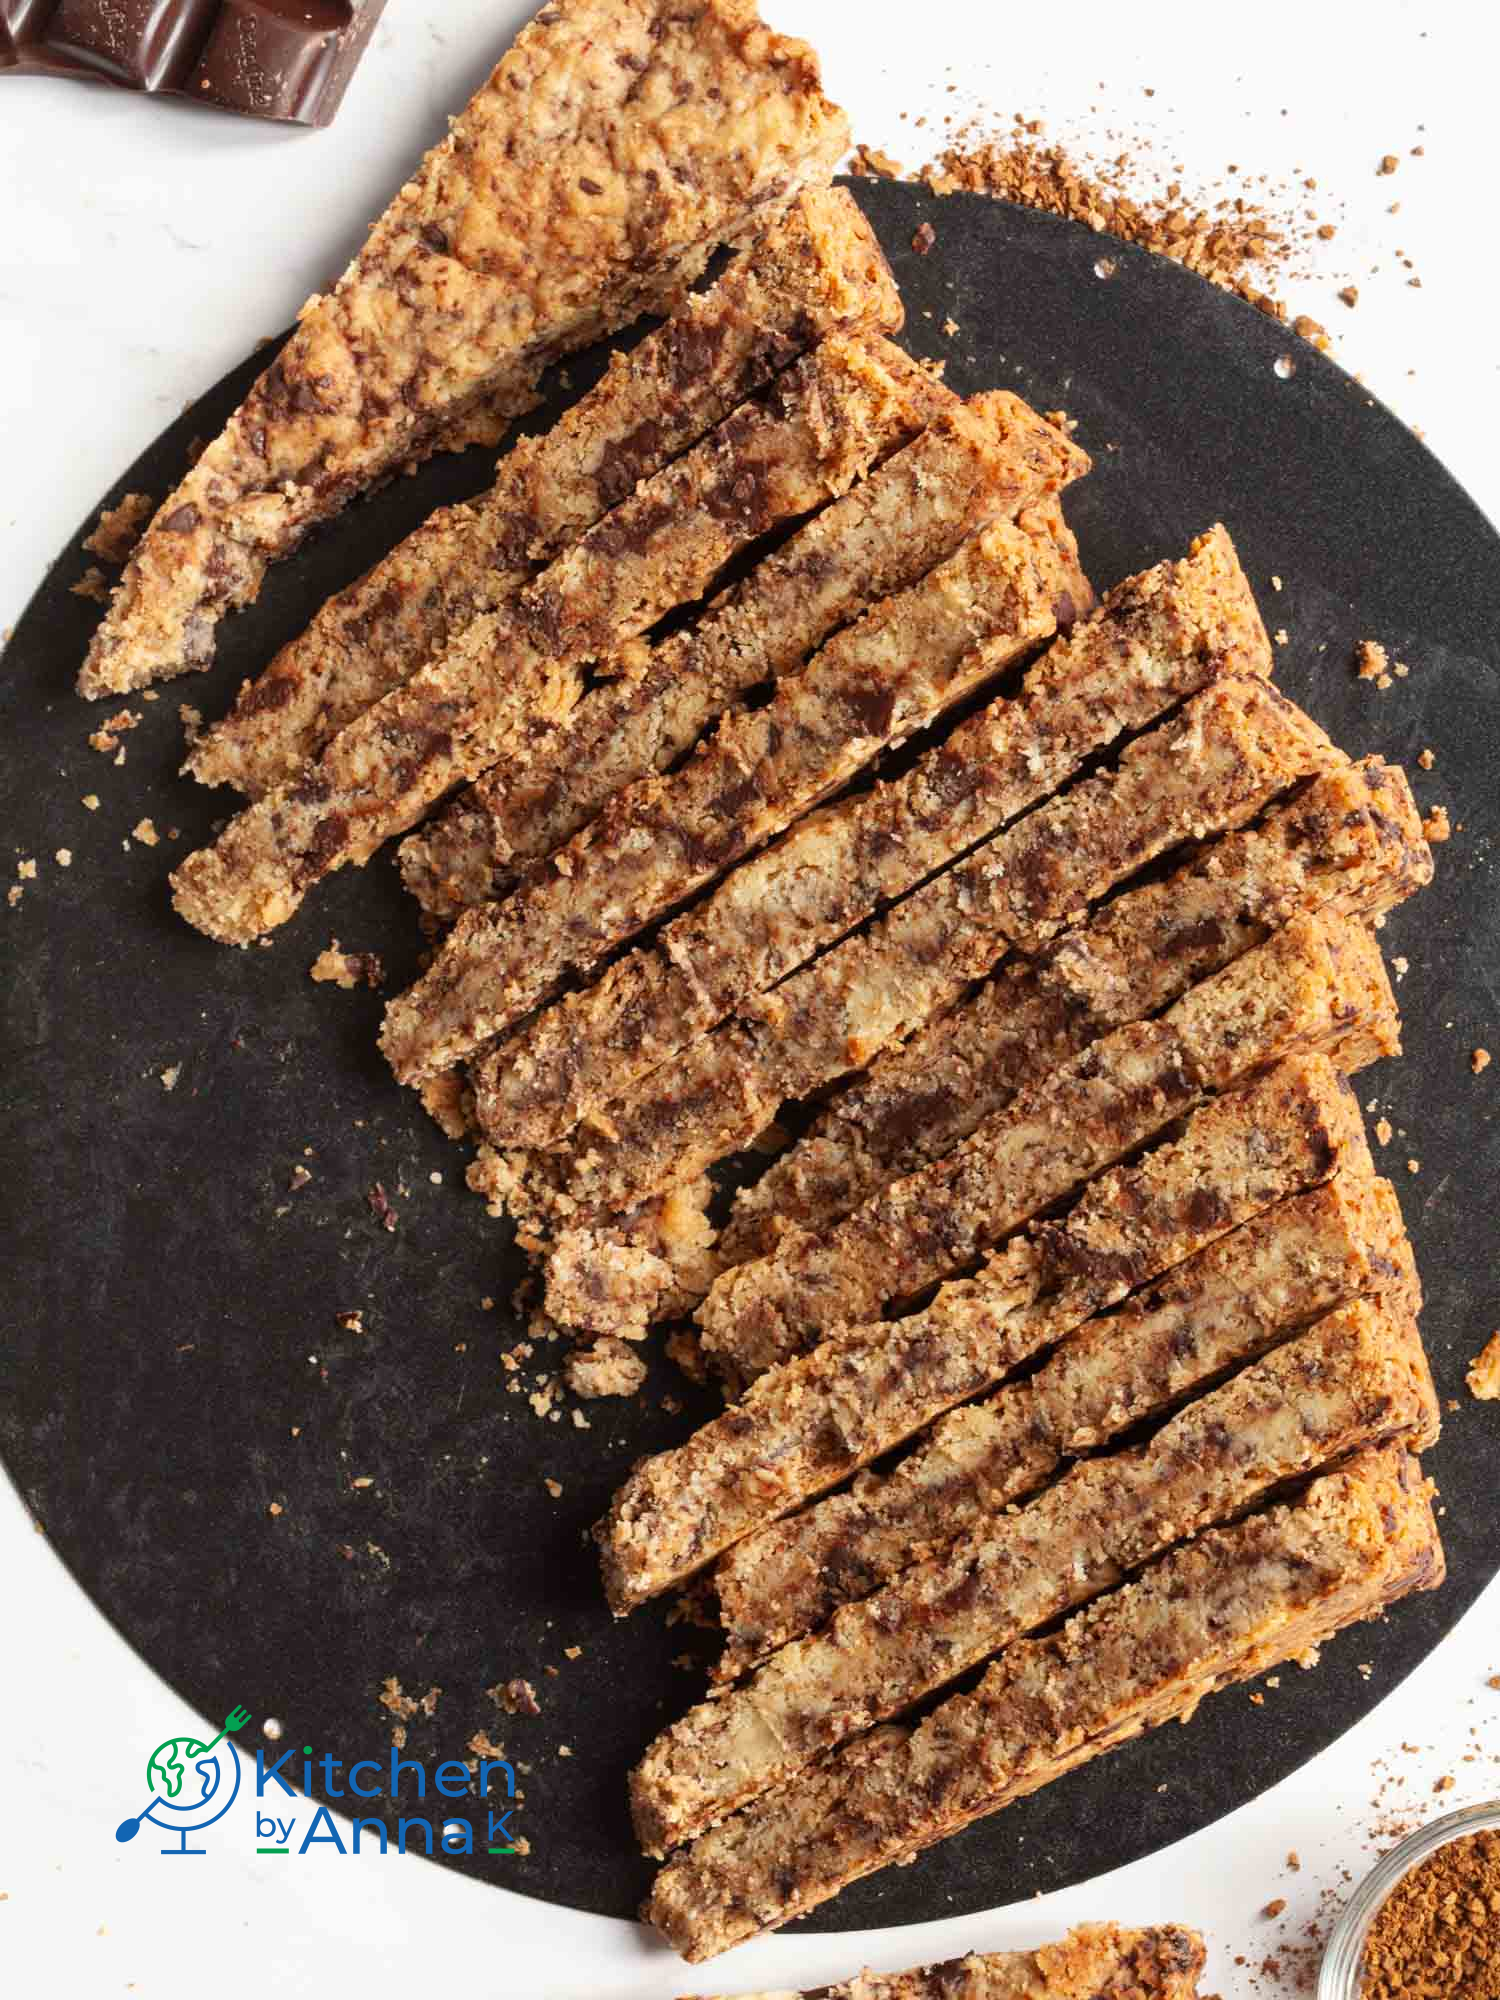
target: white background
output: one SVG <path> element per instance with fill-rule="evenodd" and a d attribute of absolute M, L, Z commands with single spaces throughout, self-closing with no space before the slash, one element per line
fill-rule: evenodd
<path fill-rule="evenodd" d="M 692 1975 L 630 1925 L 575 1915 L 465 1881 L 420 1861 L 255 1860 L 246 1838 L 223 1839 L 186 1883 L 140 1843 L 117 1849 L 111 1830 L 136 1804 L 142 1751 L 180 1723 L 177 1703 L 77 1592 L 7 1487 L 0 1491 L 0 1896 L 0 1991 L 19 1996 L 358 1993 L 367 2000 L 460 1980 L 471 1994 L 670 1996 L 690 1986 L 802 1985 L 960 1950 L 1036 1942 L 1085 1917 L 1191 1920 L 1213 1935 L 1210 1981 L 1229 2000 L 1270 2000 L 1298 1984 L 1257 1968 L 1373 1850 L 1377 1762 L 1388 1759 L 1416 1816 L 1498 1792 L 1500 1592 L 1493 1588 L 1425 1667 L 1338 1746 L 1248 1809 L 1152 1860 L 1069 1893 L 979 1918 L 862 1935 L 770 1939 Z M 1050 131 L 1119 150 L 1108 134 L 1152 133 L 1189 192 L 1233 163 L 1283 180 L 1310 174 L 1339 235 L 1287 297 L 1337 332 L 1339 357 L 1425 436 L 1492 516 L 1500 514 L 1492 180 L 1497 19 L 1489 0 L 1229 9 L 1075 0 L 1071 7 L 994 7 L 980 0 L 767 0 L 768 17 L 819 45 L 830 91 L 851 110 L 857 136 L 913 166 L 929 155 L 942 112 L 978 104 L 1047 118 Z M 497 0 L 394 0 L 331 132 L 304 135 L 56 82 L 0 81 L 0 630 L 10 625 L 87 507 L 164 424 L 340 268 L 368 220 L 494 60 L 524 10 Z M 1351 313 L 1332 294 L 1353 277 L 1362 297 Z M 1257 1915 L 1271 1897 L 1289 1899 L 1280 1923 Z M 1354 1641 L 1324 1671 L 1354 1672 Z M 1413 258 L 1423 286 L 1411 288 L 1396 251 Z M 1401 156 L 1395 177 L 1374 174 L 1384 152 Z"/>

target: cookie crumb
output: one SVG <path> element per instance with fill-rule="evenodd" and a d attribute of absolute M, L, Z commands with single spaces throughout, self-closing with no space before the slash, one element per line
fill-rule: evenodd
<path fill-rule="evenodd" d="M 925 257 L 932 249 L 936 241 L 936 232 L 930 221 L 924 221 L 919 225 L 912 238 L 911 247 L 916 254 Z"/>
<path fill-rule="evenodd" d="M 1377 168 L 1377 177 L 1385 177 L 1392 175 L 1397 171 L 1399 164 L 1398 156 L 1388 153 L 1383 155 Z"/>
<path fill-rule="evenodd" d="M 905 170 L 901 164 L 886 152 L 860 143 L 854 147 L 847 169 L 852 176 L 897 180 L 903 178 Z"/>
<path fill-rule="evenodd" d="M 1265 1906 L 1262 1915 L 1269 1919 L 1274 1919 L 1282 1914 L 1287 1907 L 1286 1899 L 1277 1897 Z"/>
<path fill-rule="evenodd" d="M 514 1715 L 536 1716 L 541 1714 L 534 1687 L 527 1679 L 515 1678 L 507 1682 L 499 1683 L 486 1690 L 487 1696 L 507 1713 Z"/>
<path fill-rule="evenodd" d="M 1500 1331 L 1497 1331 L 1471 1365 L 1466 1378 L 1470 1392 L 1477 1400 L 1500 1400 Z M 1500 1676 L 1491 1685 L 1500 1685 Z"/>
<path fill-rule="evenodd" d="M 344 990 L 353 990 L 362 982 L 372 990 L 377 990 L 383 985 L 385 976 L 382 961 L 376 953 L 351 953 L 342 951 L 337 938 L 332 938 L 328 947 L 320 953 L 309 968 L 309 977 L 316 983 L 334 983 Z"/>
<path fill-rule="evenodd" d="M 146 846 L 153 847 L 159 843 L 159 835 L 151 818 L 145 817 L 138 821 L 132 830 L 132 838 Z"/>
<path fill-rule="evenodd" d="M 82 796 L 81 802 L 85 808 L 91 812 L 97 811 L 100 806 L 100 800 L 97 794 L 92 792 Z"/>
<path fill-rule="evenodd" d="M 160 1082 L 164 1091 L 170 1092 L 174 1090 L 181 1074 L 182 1065 L 179 1063 L 164 1067 L 160 1073 Z"/>
<path fill-rule="evenodd" d="M 1476 1075 L 1480 1074 L 1490 1065 L 1492 1058 L 1490 1053 L 1484 1046 L 1478 1046 L 1471 1052 L 1470 1063 L 1471 1072 Z"/>
<path fill-rule="evenodd" d="M 109 602 L 111 593 L 108 581 L 97 566 L 90 565 L 78 579 L 68 586 L 70 593 L 102 605 Z"/>
<path fill-rule="evenodd" d="M 122 761 L 123 755 L 118 740 L 120 735 L 139 726 L 142 715 L 127 708 L 122 708 L 88 736 L 87 740 L 91 748 L 104 755 L 118 754 L 115 761 Z"/>
<path fill-rule="evenodd" d="M 1366 639 L 1359 642 L 1355 650 L 1355 665 L 1358 678 L 1362 680 L 1379 681 L 1388 672 L 1388 657 L 1384 646 L 1378 641 Z"/>
<path fill-rule="evenodd" d="M 1424 747 L 1418 754 L 1416 761 L 1421 769 L 1429 771 L 1434 767 L 1436 761 L 1434 752 L 1429 748 Z"/>
<path fill-rule="evenodd" d="M 1393 1129 L 1388 1119 L 1382 1117 L 1376 1121 L 1375 1130 L 1378 1143 L 1382 1146 L 1388 1145 L 1393 1137 Z"/>
<path fill-rule="evenodd" d="M 102 509 L 94 529 L 83 539 L 82 548 L 112 565 L 121 566 L 128 560 L 154 507 L 151 495 L 131 491 L 115 507 Z"/>
<path fill-rule="evenodd" d="M 614 1336 L 604 1336 L 591 1347 L 570 1355 L 563 1365 L 568 1388 L 584 1399 L 632 1395 L 646 1379 L 647 1364 L 624 1340 Z"/>
<path fill-rule="evenodd" d="M 1447 808 L 1441 805 L 1433 808 L 1422 819 L 1422 832 L 1429 844 L 1443 844 L 1451 838 L 1452 828 Z"/>
<path fill-rule="evenodd" d="M 71 866 L 73 858 L 72 851 L 64 846 L 56 850 L 55 859 L 58 866 L 66 868 Z"/>

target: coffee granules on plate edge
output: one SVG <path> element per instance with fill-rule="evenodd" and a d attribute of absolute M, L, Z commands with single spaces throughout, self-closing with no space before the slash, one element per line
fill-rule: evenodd
<path fill-rule="evenodd" d="M 1466 1836 L 1442 1846 L 1401 1880 L 1379 1909 L 1366 1942 L 1361 2000 L 1500 2000 L 1500 1831 L 1488 1830 Z"/>
<path fill-rule="evenodd" d="M 853 174 L 919 180 L 941 195 L 959 191 L 981 193 L 1084 224 L 1098 232 L 1169 257 L 1282 322 L 1325 352 L 1331 343 L 1325 327 L 1306 314 L 1293 317 L 1269 287 L 1313 238 L 1327 242 L 1337 231 L 1307 204 L 1317 182 L 1306 180 L 1281 190 L 1277 213 L 1248 192 L 1253 180 L 1231 167 L 1229 189 L 1216 200 L 1186 195 L 1179 176 L 1154 194 L 1131 192 L 1147 163 L 1130 144 L 1108 159 L 1075 157 L 1064 146 L 1042 140 L 1043 122 L 1017 115 L 1010 132 L 985 132 L 973 123 L 950 134 L 950 142 L 937 158 L 909 176 L 890 155 L 868 146 L 856 146 L 850 165 Z"/>

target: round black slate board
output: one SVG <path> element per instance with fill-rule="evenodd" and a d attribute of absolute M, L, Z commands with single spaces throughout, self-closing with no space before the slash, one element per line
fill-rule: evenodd
<path fill-rule="evenodd" d="M 108 711 L 78 702 L 71 681 L 97 610 L 67 591 L 87 562 L 72 539 L 9 643 L 1 692 L 0 807 L 9 843 L 39 866 L 7 924 L 3 1026 L 7 1361 L 0 1389 L 0 1449 L 20 1490 L 84 1589 L 198 1713 L 220 1717 L 235 1700 L 284 1721 L 283 1739 L 351 1760 L 388 1747 L 393 1719 L 377 1702 L 386 1675 L 439 1705 L 409 1722 L 408 1754 L 453 1757 L 483 1728 L 525 1764 L 524 1856 L 460 1864 L 525 1893 L 602 1913 L 631 1913 L 650 1878 L 627 1832 L 623 1775 L 650 1735 L 702 1686 L 671 1662 L 703 1639 L 652 1610 L 612 1626 L 583 1535 L 634 1456 L 679 1440 L 712 1406 L 659 1362 L 643 1400 L 590 1405 L 588 1430 L 541 1421 L 507 1387 L 499 1355 L 520 1333 L 504 1308 L 522 1266 L 462 1183 L 464 1160 L 390 1078 L 373 1045 L 380 1000 L 309 983 L 307 965 L 329 938 L 384 953 L 396 984 L 414 972 L 416 927 L 386 862 L 328 884 L 267 950 L 223 951 L 173 918 L 164 877 L 230 805 L 176 777 L 179 699 L 219 713 L 241 678 L 431 508 L 486 483 L 483 455 L 439 461 L 353 509 L 272 579 L 259 606 L 226 623 L 215 673 L 165 688 L 114 767 L 84 741 Z M 1424 1324 L 1443 1394 L 1460 1400 L 1431 1463 L 1445 1490 L 1446 1588 L 1333 1645 L 1317 1675 L 1287 1674 L 1258 1710 L 1239 1692 L 1211 1700 L 1193 1725 L 1129 1747 L 819 1912 L 819 1928 L 890 1924 L 980 1909 L 1055 1888 L 1157 1849 L 1247 1800 L 1333 1740 L 1426 1655 L 1500 1563 L 1494 1427 L 1462 1391 L 1462 1367 L 1500 1317 L 1493 1244 L 1500 1145 L 1491 1079 L 1470 1076 L 1468 1050 L 1499 1035 L 1494 986 L 1500 943 L 1489 864 L 1499 796 L 1492 604 L 1500 571 L 1497 536 L 1414 436 L 1337 368 L 1257 312 L 1171 265 L 1052 220 L 981 199 L 860 183 L 907 297 L 909 346 L 944 360 L 959 391 L 1004 384 L 1075 417 L 1097 467 L 1068 505 L 1097 585 L 1171 554 L 1216 517 L 1230 525 L 1271 625 L 1287 628 L 1279 682 L 1348 748 L 1398 758 L 1462 826 L 1429 893 L 1391 918 L 1386 948 L 1406 958 L 1407 1057 L 1360 1082 L 1401 1131 L 1389 1149 L 1431 1297 Z M 109 494 L 169 488 L 195 435 L 213 434 L 264 356 L 239 369 L 171 427 Z M 1371 634 L 1413 670 L 1384 694 L 1352 676 L 1351 648 Z M 520 1674 L 539 1689 L 539 1719 L 501 1716 L 483 1690 Z M 387 1234 L 366 1200 L 379 1179 L 400 1216 Z M 163 832 L 160 846 L 120 843 L 144 814 Z M 923 219 L 937 232 L 925 258 L 909 247 Z"/>

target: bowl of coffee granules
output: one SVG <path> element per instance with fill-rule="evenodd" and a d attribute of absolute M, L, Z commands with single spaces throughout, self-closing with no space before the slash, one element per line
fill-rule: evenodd
<path fill-rule="evenodd" d="M 1345 1908 L 1329 1940 L 1320 1973 L 1317 2000 L 1500 2000 L 1500 1800 L 1443 1816 L 1405 1838 L 1383 1857 Z"/>

